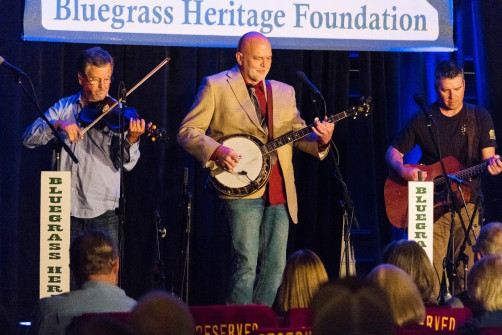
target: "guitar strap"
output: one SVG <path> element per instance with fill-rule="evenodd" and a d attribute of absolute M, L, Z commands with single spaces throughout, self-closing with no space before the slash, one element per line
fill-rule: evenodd
<path fill-rule="evenodd" d="M 470 104 L 466 103 L 466 132 L 468 143 L 468 166 L 471 166 L 473 163 L 474 155 L 474 151 L 477 146 L 474 143 L 476 138 L 477 130 L 477 126 L 475 110 L 474 106 Z"/>
<path fill-rule="evenodd" d="M 267 113 L 268 133 L 268 137 L 269 141 L 273 139 L 273 101 L 272 88 L 270 83 L 267 79 L 266 81 L 267 103 Z"/>
<path fill-rule="evenodd" d="M 273 99 L 271 83 L 267 80 L 266 81 L 267 103 L 267 112 L 268 134 L 268 140 L 271 141 L 273 140 Z M 277 153 L 275 150 L 271 155 L 271 163 L 272 167 L 276 163 L 278 159 Z"/>

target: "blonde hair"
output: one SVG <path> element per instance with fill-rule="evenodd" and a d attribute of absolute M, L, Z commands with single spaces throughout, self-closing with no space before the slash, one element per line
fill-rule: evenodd
<path fill-rule="evenodd" d="M 399 240 L 392 245 L 387 260 L 384 260 L 385 262 L 396 266 L 408 273 L 416 285 L 425 304 L 437 304 L 437 299 L 439 292 L 439 280 L 431 262 L 423 248 L 415 241 L 409 240 Z"/>
<path fill-rule="evenodd" d="M 498 222 L 492 222 L 484 225 L 481 229 L 478 237 L 476 243 L 476 250 L 484 256 L 489 255 L 498 255 L 502 256 L 502 223 Z"/>
<path fill-rule="evenodd" d="M 310 307 L 313 297 L 321 284 L 328 281 L 328 276 L 324 266 L 317 254 L 310 250 L 304 249 L 295 252 L 287 260 L 282 282 L 279 288 L 278 295 L 278 305 L 279 313 L 284 313 L 293 308 L 303 308 Z"/>
<path fill-rule="evenodd" d="M 422 300 L 419 292 L 411 277 L 403 270 L 391 264 L 382 264 L 373 269 L 368 276 L 369 280 L 375 283 L 387 293 L 389 300 L 394 321 L 397 326 L 402 326 L 410 324 L 423 324 L 425 317 L 425 306 Z"/>
<path fill-rule="evenodd" d="M 476 305 L 487 311 L 502 310 L 502 256 L 494 255 L 490 255 L 484 257 L 475 263 L 468 274 L 468 293 L 469 295 Z"/>

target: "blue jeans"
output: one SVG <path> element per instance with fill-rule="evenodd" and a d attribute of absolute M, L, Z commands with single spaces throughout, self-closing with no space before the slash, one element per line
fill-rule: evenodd
<path fill-rule="evenodd" d="M 286 205 L 265 206 L 263 199 L 225 199 L 224 202 L 229 221 L 232 244 L 232 275 L 227 303 L 232 304 L 264 304 L 269 306 L 273 304 L 278 288 L 281 282 L 286 260 L 286 251 L 289 228 L 289 217 L 287 212 Z"/>
<path fill-rule="evenodd" d="M 115 242 L 117 246 L 119 245 L 118 240 L 118 232 L 119 218 L 117 214 L 112 210 L 110 210 L 97 217 L 87 219 L 83 218 L 71 217 L 71 224 L 70 233 L 72 238 L 77 235 L 81 232 L 91 229 L 99 229 L 108 232 L 111 236 Z"/>

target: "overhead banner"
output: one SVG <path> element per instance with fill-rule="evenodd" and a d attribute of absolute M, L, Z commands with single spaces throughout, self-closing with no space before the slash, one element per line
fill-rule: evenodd
<path fill-rule="evenodd" d="M 381 51 L 454 51 L 453 36 L 453 9 L 452 0 L 339 0 L 335 1 L 291 0 L 138 0 L 25 0 L 23 39 L 33 41 L 43 41 L 108 44 L 211 47 L 235 47 L 240 36 L 249 31 L 259 31 L 269 38 L 273 47 L 279 49 Z"/>

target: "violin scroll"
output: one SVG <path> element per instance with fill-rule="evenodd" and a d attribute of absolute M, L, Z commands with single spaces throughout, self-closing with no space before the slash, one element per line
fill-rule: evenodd
<path fill-rule="evenodd" d="M 158 141 L 162 142 L 166 142 L 168 139 L 165 128 L 157 128 L 157 126 L 153 124 L 147 128 L 145 132 L 152 142 Z"/>

